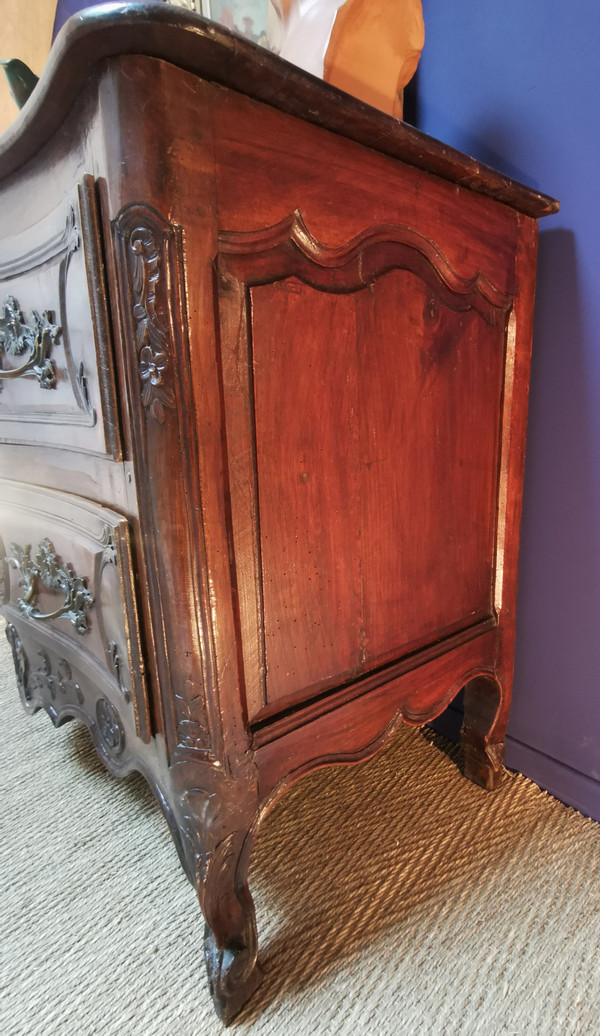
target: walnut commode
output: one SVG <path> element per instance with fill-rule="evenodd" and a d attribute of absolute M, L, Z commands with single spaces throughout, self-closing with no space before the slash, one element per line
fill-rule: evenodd
<path fill-rule="evenodd" d="M 467 775 L 489 789 L 499 780 L 512 681 L 517 565 L 538 216 L 556 211 L 557 203 L 484 167 L 192 14 L 168 6 L 122 6 L 76 15 L 61 36 L 41 82 L 0 148 L 0 538 L 0 593 L 23 703 L 31 712 L 43 707 L 57 725 L 72 716 L 84 720 L 104 761 L 117 775 L 139 769 L 155 791 L 206 918 L 206 961 L 215 1004 L 228 1022 L 260 982 L 254 912 L 247 881 L 250 850 L 265 814 L 294 781 L 320 766 L 365 759 L 381 748 L 401 722 L 424 724 L 466 686 L 463 738 Z"/>

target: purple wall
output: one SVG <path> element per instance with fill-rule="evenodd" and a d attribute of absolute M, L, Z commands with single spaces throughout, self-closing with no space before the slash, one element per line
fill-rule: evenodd
<path fill-rule="evenodd" d="M 112 2 L 112 0 L 57 0 L 56 10 L 52 36 L 53 41 L 66 20 L 74 14 L 84 9 L 104 3 Z M 148 0 L 128 0 L 129 3 L 144 2 L 148 2 Z M 163 0 L 155 0 L 155 2 L 163 2 Z"/>
<path fill-rule="evenodd" d="M 486 4 L 465 0 L 423 0 L 427 37 L 418 80 L 418 125 L 425 131 L 560 199 L 561 213 L 540 222 L 540 250 L 521 553 L 516 670 L 506 761 L 561 799 L 600 820 L 600 316 L 599 207 L 596 200 L 600 178 L 600 3 L 596 0 L 526 0 L 487 0 Z"/>

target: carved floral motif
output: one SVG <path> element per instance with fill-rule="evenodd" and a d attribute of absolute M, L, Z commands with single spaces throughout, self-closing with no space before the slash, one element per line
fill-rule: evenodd
<path fill-rule="evenodd" d="M 179 746 L 192 749 L 209 750 L 211 746 L 210 738 L 206 724 L 206 709 L 205 702 L 202 696 L 198 695 L 188 699 L 180 695 L 175 695 L 179 708 L 179 720 L 177 726 L 177 742 Z"/>
<path fill-rule="evenodd" d="M 100 538 L 100 542 L 103 548 L 103 564 L 107 564 L 118 565 L 118 559 L 114 531 L 112 527 L 107 524 L 104 528 Z"/>
<path fill-rule="evenodd" d="M 161 278 L 162 255 L 154 234 L 148 227 L 138 227 L 129 235 L 128 254 L 133 302 L 132 311 L 135 324 L 135 339 L 139 362 L 139 370 L 143 404 L 153 418 L 162 423 L 165 418 L 165 407 L 175 407 L 175 395 L 169 383 L 171 378 L 171 351 L 169 331 L 156 312 L 157 291 L 162 289 Z"/>
<path fill-rule="evenodd" d="M 188 325 L 185 307 L 184 261 L 182 228 L 146 204 L 133 204 L 122 208 L 113 224 L 121 303 L 124 316 L 125 351 L 130 385 L 140 391 L 132 393 L 132 410 L 139 477 L 138 488 L 146 521 L 158 528 L 171 523 L 171 506 L 181 507 L 187 519 L 163 554 L 148 536 L 146 561 L 151 580 L 156 580 L 153 598 L 156 611 L 157 653 L 161 654 L 167 681 L 179 689 L 171 703 L 166 730 L 169 749 L 189 754 L 211 754 L 216 748 L 209 707 L 211 703 L 205 692 L 205 672 L 212 669 L 211 633 L 209 627 L 210 592 L 206 583 L 194 589 L 197 599 L 185 602 L 194 612 L 194 623 L 200 618 L 202 647 L 188 674 L 180 679 L 175 652 L 165 652 L 163 645 L 180 635 L 174 631 L 175 618 L 159 604 L 163 593 L 169 598 L 186 587 L 185 594 L 197 577 L 195 569 L 206 571 L 205 558 L 198 563 L 204 541 L 197 446 L 185 423 L 192 408 L 190 356 L 187 338 Z M 170 478 L 172 501 L 155 490 L 165 455 L 179 458 Z M 189 575 L 181 582 L 183 570 L 175 572 L 172 557 L 189 549 Z M 161 453 L 155 449 L 156 422 L 160 425 Z M 217 684 L 211 673 L 208 682 Z"/>
<path fill-rule="evenodd" d="M 37 669 L 32 672 L 29 683 L 30 693 L 34 690 L 45 691 L 49 693 L 50 699 L 54 702 L 61 698 L 75 700 L 81 707 L 84 703 L 84 696 L 79 685 L 73 681 L 71 666 L 66 659 L 60 658 L 55 665 L 57 670 L 53 673 L 53 663 L 46 652 L 39 651 L 41 662 Z"/>
<path fill-rule="evenodd" d="M 84 703 L 84 696 L 78 683 L 74 681 L 70 663 L 64 658 L 52 661 L 48 653 L 44 651 L 38 651 L 40 661 L 36 668 L 32 668 L 16 628 L 11 624 L 7 624 L 6 635 L 11 647 L 19 691 L 27 704 L 31 704 L 37 696 L 34 691 L 45 697 L 47 693 L 52 702 L 63 700 L 74 701 L 81 707 Z"/>

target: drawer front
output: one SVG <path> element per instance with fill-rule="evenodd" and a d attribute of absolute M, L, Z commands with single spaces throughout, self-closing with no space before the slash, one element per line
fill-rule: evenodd
<path fill-rule="evenodd" d="M 79 451 L 121 457 L 117 418 L 116 394 L 101 254 L 99 226 L 93 178 L 87 176 L 68 198 L 38 223 L 0 245 L 0 441 L 65 447 Z"/>
<path fill-rule="evenodd" d="M 2 561 L 0 592 L 7 620 L 26 627 L 31 638 L 45 644 L 50 636 L 55 653 L 83 672 L 100 671 L 102 683 L 111 687 L 115 705 L 130 716 L 138 737 L 149 740 L 149 717 L 127 520 L 115 512 L 68 494 L 38 488 L 0 479 L 0 545 Z M 42 653 L 42 669 L 47 665 Z"/>

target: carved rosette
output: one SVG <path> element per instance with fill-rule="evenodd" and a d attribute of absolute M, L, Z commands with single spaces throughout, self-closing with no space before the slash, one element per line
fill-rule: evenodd
<path fill-rule="evenodd" d="M 102 745 L 107 751 L 116 756 L 121 754 L 125 746 L 125 734 L 118 713 L 112 704 L 106 698 L 99 698 L 96 705 L 96 722 Z"/>

